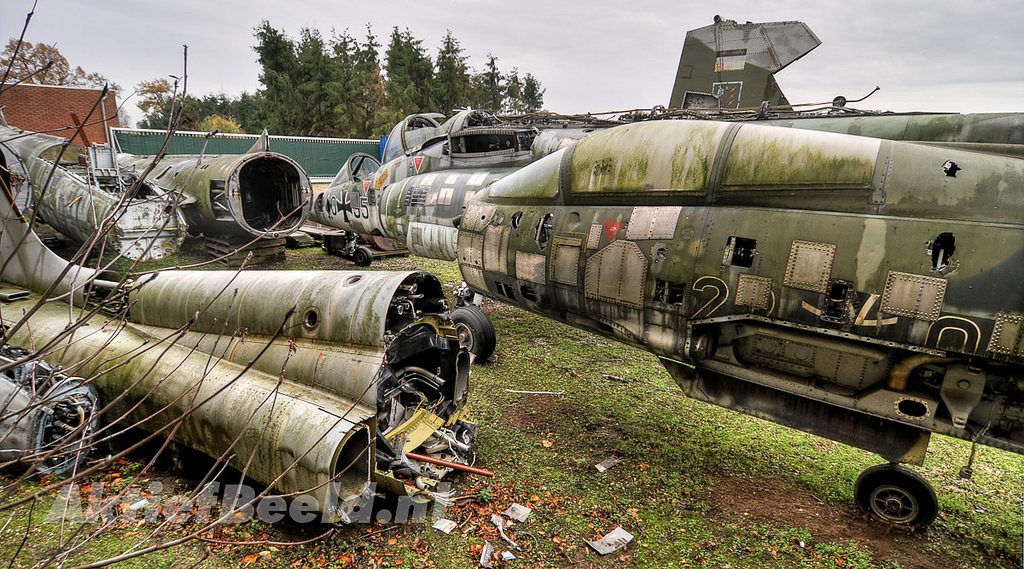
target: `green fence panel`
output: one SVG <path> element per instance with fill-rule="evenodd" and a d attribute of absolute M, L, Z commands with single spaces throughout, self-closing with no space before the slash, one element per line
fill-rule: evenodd
<path fill-rule="evenodd" d="M 270 149 L 288 156 L 297 161 L 311 178 L 333 178 L 348 158 L 355 153 L 365 153 L 379 158 L 381 145 L 380 140 L 270 136 Z M 159 151 L 166 135 L 165 131 L 132 129 L 112 129 L 119 152 L 137 155 L 152 155 Z M 241 154 L 249 150 L 259 139 L 258 135 L 219 134 L 210 138 L 204 154 Z M 207 139 L 206 133 L 190 132 L 176 132 L 168 145 L 167 154 L 200 154 Z"/>

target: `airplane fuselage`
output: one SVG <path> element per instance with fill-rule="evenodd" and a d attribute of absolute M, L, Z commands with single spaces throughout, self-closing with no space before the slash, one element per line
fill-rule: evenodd
<path fill-rule="evenodd" d="M 459 225 L 459 261 L 466 284 L 480 293 L 643 348 L 659 356 L 682 387 L 693 396 L 872 450 L 895 461 L 921 462 L 929 432 L 938 432 L 1024 453 L 1021 331 L 1024 308 L 1024 229 L 1019 214 L 1024 203 L 1024 163 L 1020 159 L 876 139 L 731 123 L 673 121 L 630 125 L 604 131 L 501 180 L 475 196 Z"/>

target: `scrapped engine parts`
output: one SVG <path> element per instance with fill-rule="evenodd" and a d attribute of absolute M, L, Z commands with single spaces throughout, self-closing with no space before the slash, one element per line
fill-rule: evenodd
<path fill-rule="evenodd" d="M 34 475 L 68 475 L 90 455 L 92 436 L 98 424 L 96 391 L 81 378 L 70 376 L 35 358 L 26 349 L 5 345 L 0 347 L 0 400 L 0 466 L 20 470 L 31 469 Z"/>

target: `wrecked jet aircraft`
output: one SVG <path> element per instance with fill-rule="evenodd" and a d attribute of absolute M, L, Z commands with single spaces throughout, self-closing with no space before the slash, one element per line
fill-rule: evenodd
<path fill-rule="evenodd" d="M 31 349 L 45 361 L 81 378 L 97 390 L 107 430 L 135 425 L 232 464 L 260 483 L 318 505 L 325 520 L 344 521 L 365 504 L 373 480 L 382 488 L 423 501 L 437 496 L 437 480 L 451 470 L 425 466 L 405 453 L 424 447 L 419 453 L 451 462 L 461 460 L 452 449 L 468 449 L 476 427 L 459 420 L 467 397 L 470 356 L 459 347 L 438 280 L 424 272 L 312 272 L 308 271 L 208 272 L 170 271 L 153 274 L 135 283 L 117 282 L 105 273 L 71 265 L 55 256 L 39 241 L 6 193 L 0 207 L 4 230 L 0 236 L 5 294 L 0 300 L 5 345 Z M 78 327 L 69 305 L 85 305 L 92 319 Z"/>
<path fill-rule="evenodd" d="M 872 451 L 893 463 L 870 468 L 857 480 L 856 499 L 865 510 L 886 522 L 924 526 L 938 513 L 935 493 L 921 476 L 895 463 L 922 463 L 932 431 L 1024 454 L 1024 327 L 1024 230 L 1020 225 L 1024 161 L 1003 156 L 864 137 L 736 123 L 701 121 L 651 121 L 604 130 L 480 189 L 471 199 L 458 227 L 458 261 L 470 295 L 484 295 L 645 349 L 657 355 L 682 389 L 692 397 Z M 408 187 L 379 210 L 386 216 L 409 215 Z"/>
<path fill-rule="evenodd" d="M 455 260 L 456 228 L 453 222 L 479 188 L 531 162 L 531 146 L 538 133 L 535 128 L 503 124 L 487 111 L 463 110 L 441 125 L 438 120 L 444 116 L 436 114 L 417 114 L 406 117 L 393 128 L 383 150 L 384 166 L 367 154 L 356 154 L 350 157 L 329 187 L 316 198 L 311 216 L 313 221 L 346 231 L 348 238 L 344 254 L 365 267 L 373 260 L 370 251 L 357 245 L 357 235 L 383 235 L 417 255 Z M 407 201 L 430 209 L 420 216 L 388 217 L 378 215 L 378 208 L 398 206 L 390 203 L 390 196 L 404 194 L 406 188 L 411 188 Z M 388 220 L 400 220 L 401 225 L 381 227 Z M 423 250 L 426 244 L 440 249 Z"/>
<path fill-rule="evenodd" d="M 312 189 L 308 176 L 299 164 L 288 156 L 269 150 L 269 135 L 265 132 L 247 153 L 238 155 L 206 155 L 202 156 L 168 155 L 159 160 L 147 180 L 170 194 L 184 194 L 180 207 L 192 233 L 219 234 L 246 237 L 280 238 L 292 233 L 305 223 L 311 209 Z M 151 164 L 155 157 L 120 154 L 117 159 L 120 166 L 142 172 Z"/>
<path fill-rule="evenodd" d="M 0 167 L 6 182 L 25 211 L 34 211 L 48 224 L 70 238 L 83 243 L 89 242 L 98 226 L 107 222 L 110 228 L 106 235 L 106 242 L 125 257 L 144 261 L 164 258 L 176 252 L 185 237 L 188 225 L 176 209 L 174 196 L 147 182 L 139 181 L 133 173 L 118 166 L 110 146 L 100 145 L 84 148 L 59 137 L 12 128 L 0 117 Z"/>

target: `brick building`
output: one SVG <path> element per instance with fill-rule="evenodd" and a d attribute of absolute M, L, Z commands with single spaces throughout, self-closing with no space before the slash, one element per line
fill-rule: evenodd
<path fill-rule="evenodd" d="M 73 142 L 85 146 L 95 143 L 108 143 L 107 132 L 104 126 L 104 119 L 110 127 L 119 127 L 115 94 L 109 91 L 102 105 L 96 108 L 90 118 L 89 113 L 101 95 L 102 89 L 97 88 L 22 84 L 10 86 L 4 85 L 0 94 L 0 105 L 9 126 L 36 132 L 45 132 L 54 136 L 71 137 L 76 127 L 89 117 L 87 125 L 80 136 L 76 136 Z"/>

